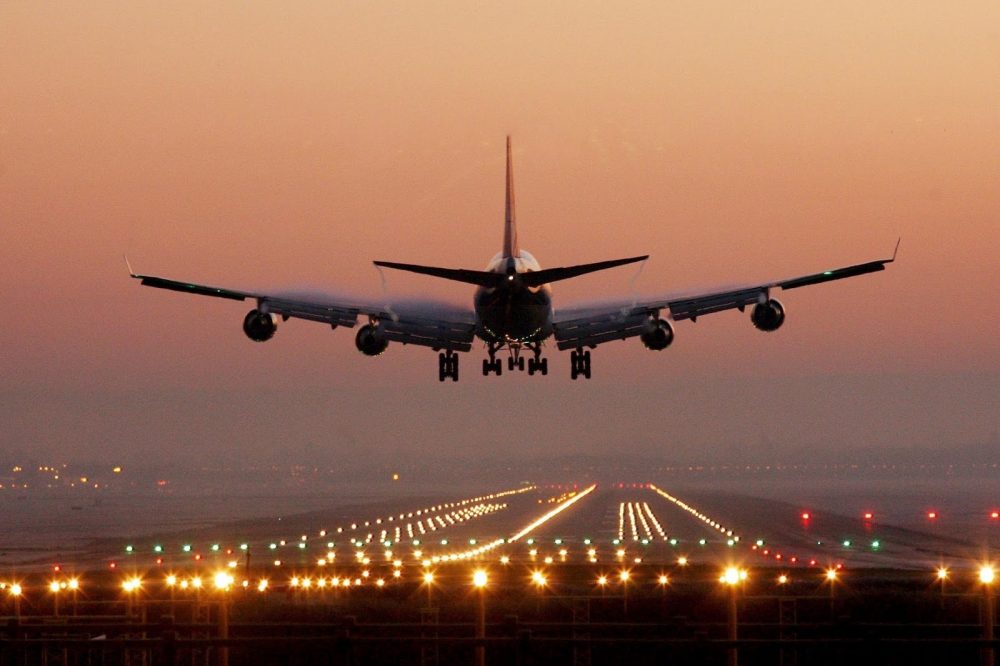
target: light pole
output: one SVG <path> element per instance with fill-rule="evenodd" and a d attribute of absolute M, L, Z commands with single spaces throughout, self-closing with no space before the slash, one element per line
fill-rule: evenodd
<path fill-rule="evenodd" d="M 627 618 L 628 610 L 627 600 L 628 601 L 627 593 L 628 585 L 631 575 L 628 569 L 622 569 L 619 574 L 619 578 L 622 584 L 623 594 L 623 613 Z"/>
<path fill-rule="evenodd" d="M 829 605 L 831 617 L 833 616 L 835 608 L 835 588 L 838 577 L 837 568 L 828 568 L 825 573 L 825 578 L 829 585 Z"/>
<path fill-rule="evenodd" d="M 215 575 L 214 580 L 215 588 L 220 593 L 219 612 L 219 637 L 224 640 L 228 638 L 229 619 L 228 616 L 228 593 L 234 581 L 234 577 L 226 572 L 220 572 Z M 228 666 L 229 660 L 228 646 L 219 646 L 219 666 Z"/>
<path fill-rule="evenodd" d="M 727 621 L 727 640 L 735 642 L 738 637 L 737 598 L 738 586 L 748 578 L 747 572 L 734 567 L 728 567 L 720 578 L 720 582 L 724 583 L 728 588 Z M 727 666 L 737 666 L 738 660 L 738 651 L 735 644 L 727 649 Z"/>
<path fill-rule="evenodd" d="M 480 640 L 485 638 L 485 591 L 488 581 L 488 576 L 485 570 L 479 569 L 474 572 L 473 577 L 473 585 L 477 591 L 478 600 L 476 622 L 476 628 L 475 637 Z M 475 666 L 485 666 L 485 644 L 479 642 L 475 649 Z"/>
<path fill-rule="evenodd" d="M 532 573 L 531 579 L 538 591 L 538 594 L 536 606 L 536 616 L 539 616 L 539 621 L 541 621 L 542 600 L 544 596 L 544 592 L 547 584 L 547 578 L 543 571 L 537 570 Z"/>
<path fill-rule="evenodd" d="M 10 587 L 10 593 L 14 600 L 15 619 L 19 621 L 21 614 L 21 597 L 23 593 L 22 586 L 18 583 L 13 583 Z"/>
<path fill-rule="evenodd" d="M 54 580 L 49 583 L 49 589 L 53 596 L 53 613 L 54 617 L 59 617 L 59 600 L 60 584 L 58 580 Z"/>
<path fill-rule="evenodd" d="M 979 571 L 979 579 L 983 586 L 983 638 L 987 641 L 993 641 L 994 635 L 995 613 L 993 591 L 993 586 L 996 576 L 994 568 L 988 564 L 982 566 Z M 982 652 L 982 663 L 986 666 L 994 666 L 994 649 L 990 646 L 984 648 Z"/>

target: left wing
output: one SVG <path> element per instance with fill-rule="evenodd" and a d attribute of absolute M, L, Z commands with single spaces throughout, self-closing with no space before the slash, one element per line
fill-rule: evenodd
<path fill-rule="evenodd" d="M 687 319 L 694 321 L 700 316 L 735 308 L 742 311 L 747 307 L 770 302 L 772 289 L 787 290 L 885 270 L 886 265 L 895 260 L 899 245 L 898 241 L 892 257 L 782 280 L 648 301 L 606 305 L 567 311 L 554 319 L 554 336 L 560 350 L 582 347 L 592 347 L 614 340 L 622 340 L 649 332 L 663 309 L 669 310 L 669 318 L 677 321 Z"/>
<path fill-rule="evenodd" d="M 460 310 L 448 304 L 425 301 L 404 301 L 393 307 L 356 304 L 340 299 L 315 295 L 269 294 L 216 287 L 134 273 L 129 265 L 130 277 L 140 280 L 141 285 L 169 290 L 241 301 L 256 300 L 256 314 L 277 316 L 284 320 L 295 318 L 351 328 L 356 325 L 359 316 L 365 316 L 376 326 L 380 336 L 387 341 L 424 346 L 451 351 L 470 351 L 476 325 L 472 313 Z"/>

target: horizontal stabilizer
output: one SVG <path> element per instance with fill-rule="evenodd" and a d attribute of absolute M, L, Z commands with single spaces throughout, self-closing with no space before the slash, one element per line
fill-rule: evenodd
<path fill-rule="evenodd" d="M 377 266 L 417 273 L 486 287 L 496 287 L 506 279 L 504 275 L 494 272 L 463 269 L 453 269 L 380 261 L 372 262 Z"/>
<path fill-rule="evenodd" d="M 520 274 L 519 277 L 521 281 L 529 286 L 540 286 L 547 283 L 567 279 L 594 272 L 642 261 L 648 258 L 648 254 L 636 257 L 606 261 L 567 267 L 545 269 L 538 271 Z"/>
<path fill-rule="evenodd" d="M 504 273 L 463 269 L 455 269 L 379 261 L 373 261 L 376 266 L 389 268 L 421 274 L 487 287 L 496 287 L 513 278 Z M 571 278 L 590 273 L 645 260 L 649 255 L 566 267 L 526 272 L 516 274 L 516 278 L 521 284 L 531 287 L 537 287 L 547 283 Z"/>

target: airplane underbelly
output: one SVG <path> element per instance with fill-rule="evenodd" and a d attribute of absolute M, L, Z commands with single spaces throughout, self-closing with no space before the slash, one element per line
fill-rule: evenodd
<path fill-rule="evenodd" d="M 526 290 L 483 290 L 477 293 L 475 305 L 478 320 L 477 335 L 488 342 L 536 342 L 546 338 L 552 334 L 551 318 L 552 314 L 551 300 L 545 288 L 533 292 Z"/>

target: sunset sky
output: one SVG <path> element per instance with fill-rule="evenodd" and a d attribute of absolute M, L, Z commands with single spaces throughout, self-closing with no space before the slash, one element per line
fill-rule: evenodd
<path fill-rule="evenodd" d="M 997 2 L 864 2 L 829 3 L 593 2 L 0 3 L 0 294 L 7 310 L 0 331 L 0 459 L 17 452 L 62 460 L 104 457 L 128 460 L 280 460 L 286 450 L 332 460 L 342 455 L 604 453 L 710 456 L 765 442 L 803 459 L 822 447 L 952 446 L 995 439 L 1000 422 L 1000 7 Z M 293 319 L 266 345 L 248 342 L 240 328 L 248 305 L 142 288 L 125 274 L 123 251 L 142 272 L 237 288 L 311 288 L 383 299 L 374 259 L 481 269 L 501 245 L 505 138 L 513 135 L 520 242 L 547 267 L 650 253 L 637 287 L 646 294 L 785 277 L 888 256 L 901 235 L 900 259 L 888 272 L 780 294 L 790 316 L 779 333 L 761 334 L 737 311 L 677 324 L 674 346 L 656 354 L 634 340 L 599 347 L 591 382 L 570 382 L 567 356 L 549 345 L 550 376 L 481 377 L 479 345 L 462 358 L 462 382 L 440 385 L 432 352 L 393 344 L 380 359 L 361 357 L 349 332 Z M 629 293 L 633 267 L 556 284 L 555 306 Z M 472 306 L 469 286 L 398 273 L 387 275 L 389 296 L 428 295 Z"/>

